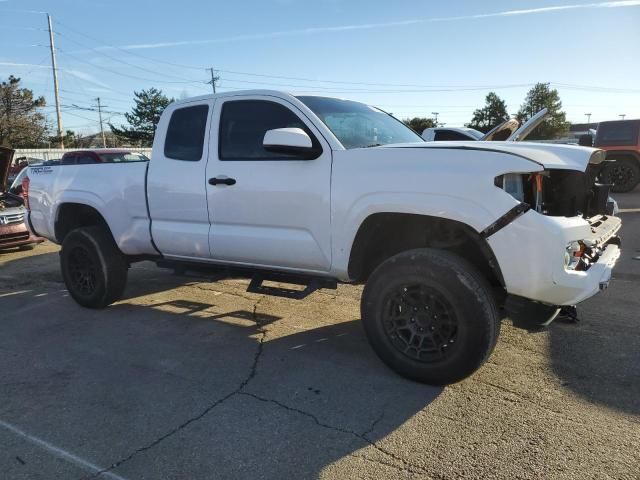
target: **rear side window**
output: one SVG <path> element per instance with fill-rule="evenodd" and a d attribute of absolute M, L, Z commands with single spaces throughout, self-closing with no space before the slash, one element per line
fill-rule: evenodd
<path fill-rule="evenodd" d="M 638 136 L 640 132 L 640 121 L 615 121 L 613 122 L 606 122 L 599 125 L 597 130 L 595 146 L 625 146 L 636 145 L 638 142 Z"/>
<path fill-rule="evenodd" d="M 75 154 L 64 154 L 62 158 L 61 163 L 63 165 L 68 165 L 75 164 L 77 163 L 77 159 Z"/>
<path fill-rule="evenodd" d="M 79 164 L 93 164 L 98 163 L 93 155 L 89 153 L 80 153 L 76 155 L 76 163 Z"/>
<path fill-rule="evenodd" d="M 435 134 L 434 141 L 441 141 L 472 140 L 469 137 L 459 132 L 454 131 L 450 130 L 438 130 Z"/>
<path fill-rule="evenodd" d="M 263 142 L 266 131 L 279 128 L 299 128 L 305 131 L 310 137 L 315 148 L 320 148 L 318 140 L 300 118 L 289 109 L 282 105 L 271 101 L 249 100 L 227 101 L 223 106 L 220 123 L 219 140 L 219 159 L 224 160 L 294 160 L 303 158 L 300 154 L 275 152 L 264 149 Z"/>
<path fill-rule="evenodd" d="M 164 148 L 164 153 L 165 157 L 178 160 L 191 161 L 198 161 L 202 158 L 205 130 L 208 114 L 208 105 L 197 105 L 194 106 L 176 109 L 172 114 L 167 131 Z"/>

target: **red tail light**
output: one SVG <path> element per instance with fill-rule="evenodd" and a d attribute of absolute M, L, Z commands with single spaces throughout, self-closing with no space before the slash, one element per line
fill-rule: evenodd
<path fill-rule="evenodd" d="M 26 177 L 22 180 L 22 194 L 24 201 L 25 207 L 29 210 L 30 210 L 29 201 L 29 195 L 28 197 L 29 190 L 30 180 L 28 176 L 24 176 Z"/>

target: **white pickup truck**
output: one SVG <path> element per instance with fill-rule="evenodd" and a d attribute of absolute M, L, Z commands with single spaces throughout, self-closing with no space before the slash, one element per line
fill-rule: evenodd
<path fill-rule="evenodd" d="M 131 262 L 149 258 L 178 265 L 205 264 L 254 272 L 254 287 L 277 271 L 307 281 L 366 283 L 361 302 L 362 321 L 371 345 L 384 362 L 402 375 L 435 385 L 459 381 L 480 367 L 495 347 L 500 327 L 500 308 L 508 296 L 551 306 L 575 305 L 606 287 L 619 254 L 619 219 L 607 211 L 608 186 L 595 183 L 589 167 L 605 158 L 600 150 L 574 146 L 495 142 L 424 142 L 417 134 L 383 111 L 358 102 L 317 96 L 297 96 L 275 91 L 241 91 L 182 100 L 167 107 L 158 124 L 151 161 L 32 167 L 24 185 L 30 211 L 28 222 L 34 233 L 61 244 L 61 268 L 69 293 L 81 306 L 102 308 L 121 298 Z"/>

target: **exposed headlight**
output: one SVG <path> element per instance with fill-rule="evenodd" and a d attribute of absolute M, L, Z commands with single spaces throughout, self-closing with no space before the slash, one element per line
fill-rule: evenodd
<path fill-rule="evenodd" d="M 503 189 L 507 193 L 520 202 L 525 202 L 538 212 L 542 211 L 542 198 L 543 178 L 546 172 L 534 172 L 532 173 L 509 173 L 497 176 L 494 180 L 494 184 L 498 187 Z"/>
<path fill-rule="evenodd" d="M 568 244 L 565 251 L 564 260 L 564 265 L 567 270 L 575 270 L 580 262 L 582 254 L 584 251 L 584 245 L 583 243 L 575 241 Z"/>
<path fill-rule="evenodd" d="M 506 174 L 502 176 L 502 188 L 517 200 L 521 202 L 524 201 L 524 193 L 523 178 L 521 174 L 512 173 L 510 174 Z"/>

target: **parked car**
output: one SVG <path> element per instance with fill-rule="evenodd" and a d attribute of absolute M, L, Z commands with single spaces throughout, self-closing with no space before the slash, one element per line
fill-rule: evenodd
<path fill-rule="evenodd" d="M 30 232 L 25 223 L 26 210 L 24 207 L 24 202 L 21 194 L 11 193 L 7 188 L 7 181 L 9 170 L 12 164 L 14 150 L 0 146 L 0 250 L 17 247 L 24 249 L 34 248 L 35 245 L 44 241 L 44 239 L 37 237 Z"/>
<path fill-rule="evenodd" d="M 495 346 L 500 328 L 499 308 L 507 297 L 558 307 L 580 303 L 607 286 L 620 251 L 617 234 L 622 220 L 605 212 L 608 187 L 592 183 L 586 168 L 605 159 L 602 151 L 584 147 L 517 142 L 426 142 L 394 117 L 362 103 L 326 97 L 292 95 L 276 91 L 255 90 L 208 95 L 169 104 L 157 125 L 151 162 L 30 167 L 28 195 L 32 230 L 61 245 L 61 272 L 71 296 L 84 307 L 102 308 L 118 300 L 124 291 L 129 263 L 145 259 L 186 268 L 194 264 L 233 269 L 253 277 L 249 290 L 278 294 L 283 291 L 262 285 L 263 279 L 286 279 L 313 286 L 335 286 L 337 282 L 365 283 L 361 305 L 363 327 L 374 350 L 392 369 L 412 379 L 434 384 L 453 383 L 471 374 L 485 362 Z"/>
<path fill-rule="evenodd" d="M 422 133 L 422 138 L 426 141 L 451 141 L 478 140 L 485 135 L 477 130 L 465 127 L 433 127 L 425 129 Z"/>
<path fill-rule="evenodd" d="M 102 163 L 118 163 L 125 162 L 148 161 L 148 159 L 145 155 L 125 149 L 93 149 L 91 150 L 81 150 L 63 153 L 60 164 L 64 165 L 87 164 Z"/>
<path fill-rule="evenodd" d="M 613 192 L 630 192 L 640 183 L 640 119 L 634 120 L 608 121 L 599 123 L 594 143 L 595 147 L 606 151 L 606 160 L 601 175 L 601 180 L 605 183 L 613 184 Z"/>
<path fill-rule="evenodd" d="M 477 130 L 468 127 L 460 128 L 452 127 L 446 128 L 442 127 L 430 128 L 425 129 L 422 134 L 423 140 L 428 141 L 504 141 L 511 137 L 520 127 L 519 122 L 515 119 L 507 119 L 485 134 Z M 528 120 L 535 122 L 536 127 L 540 121 L 537 115 Z M 523 136 L 520 141 L 524 140 Z M 546 108 L 544 111 L 546 116 Z"/>

